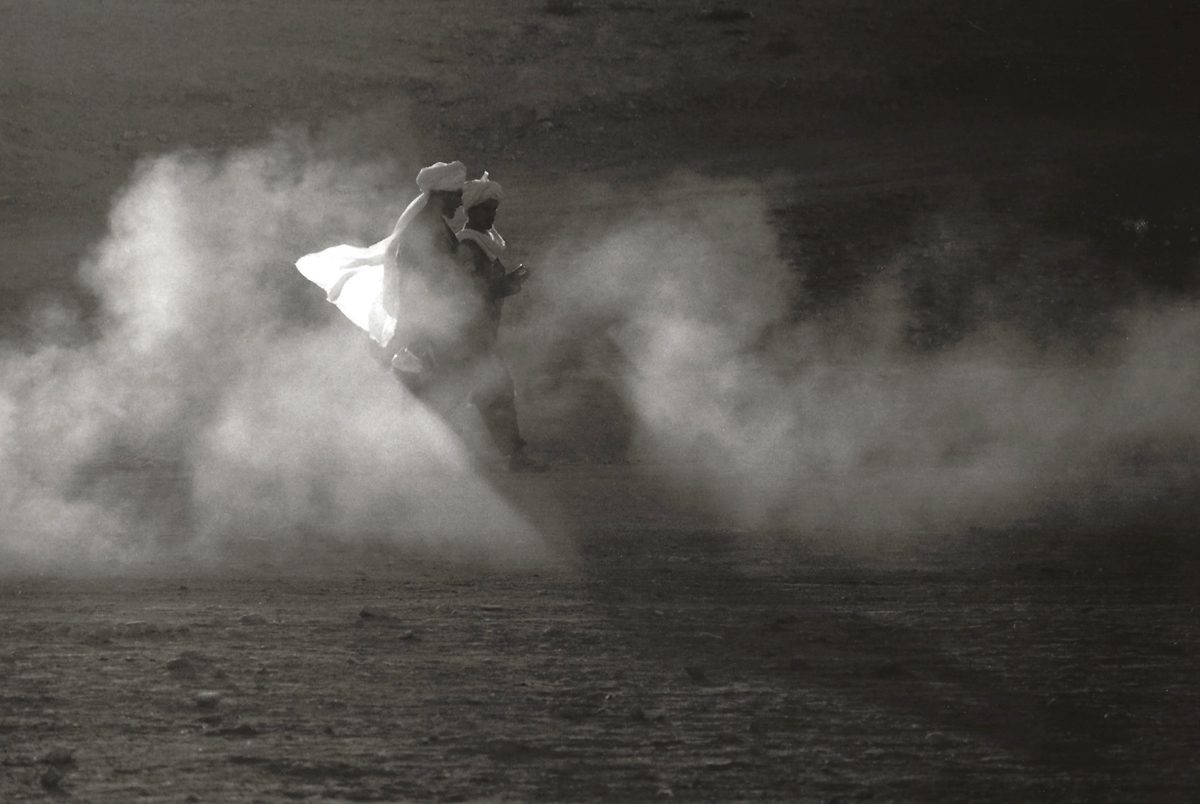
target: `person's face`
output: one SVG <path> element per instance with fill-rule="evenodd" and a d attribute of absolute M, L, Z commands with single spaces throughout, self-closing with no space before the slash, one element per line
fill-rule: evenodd
<path fill-rule="evenodd" d="M 438 194 L 441 204 L 441 213 L 447 217 L 452 217 L 462 202 L 462 190 L 456 191 L 439 191 Z"/>
<path fill-rule="evenodd" d="M 490 229 L 494 223 L 496 218 L 499 202 L 494 199 L 491 199 L 474 206 L 467 210 L 468 220 L 470 227 L 475 229 L 484 230 Z"/>

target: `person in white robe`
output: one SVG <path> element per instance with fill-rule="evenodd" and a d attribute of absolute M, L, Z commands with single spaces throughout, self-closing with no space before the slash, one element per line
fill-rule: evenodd
<path fill-rule="evenodd" d="M 462 162 L 438 162 L 419 171 L 416 180 L 420 192 L 406 208 L 387 237 L 371 246 L 338 245 L 301 257 L 295 264 L 301 274 L 325 291 L 327 300 L 332 303 L 354 324 L 367 333 L 375 344 L 392 358 L 407 345 L 403 340 L 412 334 L 407 318 L 430 320 L 436 319 L 436 310 L 418 309 L 417 299 L 410 305 L 404 297 L 407 276 L 420 271 L 435 272 L 435 267 L 423 264 L 445 255 L 453 255 L 457 242 L 448 222 L 460 204 L 466 169 Z"/>

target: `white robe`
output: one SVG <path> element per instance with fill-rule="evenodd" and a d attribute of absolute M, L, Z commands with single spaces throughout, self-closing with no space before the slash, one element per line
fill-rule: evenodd
<path fill-rule="evenodd" d="M 347 245 L 338 245 L 301 257 L 295 264 L 300 273 L 325 291 L 327 300 L 332 303 L 354 324 L 369 334 L 376 343 L 387 345 L 395 331 L 396 319 L 385 311 L 383 302 L 384 261 L 390 237 L 375 245 L 366 248 Z"/>
<path fill-rule="evenodd" d="M 388 237 L 369 247 L 338 245 L 302 257 L 294 263 L 301 274 L 325 291 L 327 300 L 332 303 L 353 323 L 368 334 L 376 343 L 386 346 L 392 339 L 396 329 L 397 319 L 385 311 L 383 301 L 384 269 L 387 252 L 397 237 L 401 237 L 411 220 L 424 209 L 429 198 L 429 191 L 422 191 L 405 209 Z"/>

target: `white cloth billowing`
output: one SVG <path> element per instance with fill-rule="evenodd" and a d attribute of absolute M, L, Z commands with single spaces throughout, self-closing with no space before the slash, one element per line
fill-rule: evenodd
<path fill-rule="evenodd" d="M 384 256 L 390 237 L 373 246 L 364 248 L 347 245 L 338 245 L 301 257 L 295 264 L 302 275 L 326 291 L 327 300 L 334 304 L 351 322 L 368 333 L 373 340 L 381 345 L 387 344 L 391 339 L 397 323 L 394 317 L 387 314 L 383 306 Z"/>
<path fill-rule="evenodd" d="M 417 174 L 417 184 L 421 192 L 405 209 L 388 237 L 371 246 L 338 245 L 301 257 L 295 264 L 301 274 L 325 291 L 327 300 L 335 305 L 348 319 L 381 345 L 388 345 L 395 331 L 398 321 L 383 308 L 384 261 L 389 249 L 416 216 L 425 208 L 431 192 L 440 191 L 452 192 L 461 189 L 466 176 L 466 168 L 461 161 L 439 162 L 424 168 Z"/>
<path fill-rule="evenodd" d="M 480 179 L 465 182 L 462 186 L 463 196 L 462 204 L 464 210 L 468 210 L 472 207 L 490 200 L 500 201 L 503 197 L 503 187 L 497 182 L 490 180 L 488 172 L 484 171 Z"/>

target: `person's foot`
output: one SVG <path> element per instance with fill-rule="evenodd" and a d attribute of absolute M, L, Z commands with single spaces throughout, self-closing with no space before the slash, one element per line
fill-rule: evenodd
<path fill-rule="evenodd" d="M 509 457 L 508 462 L 508 467 L 510 472 L 544 472 L 549 470 L 549 464 L 530 455 L 525 449 L 521 448 L 512 453 Z"/>
<path fill-rule="evenodd" d="M 406 374 L 418 374 L 425 373 L 428 369 L 426 363 L 419 357 L 407 348 L 404 348 L 392 356 L 390 363 L 393 370 Z"/>

